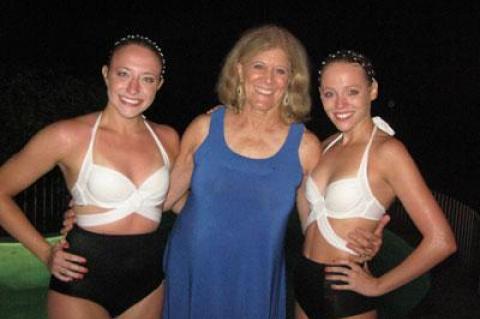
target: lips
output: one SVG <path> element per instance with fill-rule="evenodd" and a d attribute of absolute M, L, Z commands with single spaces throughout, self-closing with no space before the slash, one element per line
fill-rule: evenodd
<path fill-rule="evenodd" d="M 142 99 L 132 98 L 127 97 L 123 96 L 120 96 L 119 98 L 122 103 L 134 106 L 138 106 L 142 103 Z"/>
<path fill-rule="evenodd" d="M 350 111 L 348 112 L 335 112 L 333 113 L 334 117 L 338 120 L 346 120 L 352 117 L 354 113 L 355 112 Z"/>
<path fill-rule="evenodd" d="M 271 95 L 275 92 L 274 91 L 273 89 L 269 89 L 257 87 L 255 89 L 255 93 L 263 95 Z"/>

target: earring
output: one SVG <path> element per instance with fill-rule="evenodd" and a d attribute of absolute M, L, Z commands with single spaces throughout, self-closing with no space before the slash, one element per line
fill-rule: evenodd
<path fill-rule="evenodd" d="M 239 83 L 236 90 L 237 92 L 237 102 L 241 103 L 240 102 L 244 97 L 244 95 L 242 83 Z"/>
<path fill-rule="evenodd" d="M 286 92 L 283 99 L 283 105 L 286 106 L 289 104 L 289 99 L 288 92 Z"/>

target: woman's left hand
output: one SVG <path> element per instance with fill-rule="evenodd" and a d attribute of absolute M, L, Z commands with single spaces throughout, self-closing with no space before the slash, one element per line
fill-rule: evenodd
<path fill-rule="evenodd" d="M 331 288 L 337 290 L 350 290 L 366 296 L 378 296 L 382 294 L 379 291 L 379 280 L 371 275 L 366 267 L 364 267 L 352 261 L 338 261 L 325 267 L 325 272 L 326 274 L 325 279 L 331 281 L 339 281 L 344 282 L 339 284 L 331 284 Z"/>

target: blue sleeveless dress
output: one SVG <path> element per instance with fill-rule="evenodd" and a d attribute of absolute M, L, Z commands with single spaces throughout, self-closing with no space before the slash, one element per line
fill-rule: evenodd
<path fill-rule="evenodd" d="M 164 312 L 164 319 L 284 319 L 286 310 L 286 281 L 284 255 L 284 237 L 289 215 L 295 203 L 296 190 L 302 180 L 302 170 L 299 158 L 299 146 L 304 130 L 303 124 L 292 124 L 285 143 L 276 154 L 266 159 L 251 159 L 235 153 L 229 149 L 224 140 L 224 120 L 225 108 L 221 108 L 212 113 L 209 134 L 194 156 L 195 167 L 192 178 L 191 193 L 171 232 L 165 255 L 166 286 Z"/>

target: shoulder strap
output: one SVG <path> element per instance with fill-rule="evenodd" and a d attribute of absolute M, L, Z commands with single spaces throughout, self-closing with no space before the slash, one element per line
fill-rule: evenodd
<path fill-rule="evenodd" d="M 343 134 L 341 133 L 332 141 L 331 141 L 323 151 L 322 153 L 324 154 L 340 140 L 343 136 Z"/>
<path fill-rule="evenodd" d="M 368 160 L 369 156 L 369 151 L 374 138 L 375 134 L 377 130 L 377 126 L 374 126 L 374 127 L 369 140 L 362 156 L 362 157 L 358 173 L 362 178 L 366 179 L 368 178 L 367 173 Z"/>
<path fill-rule="evenodd" d="M 391 136 L 395 134 L 394 130 L 382 119 L 379 117 L 373 117 L 372 120 L 374 124 L 374 127 L 369 141 L 363 154 L 359 170 L 359 174 L 365 178 L 368 184 L 367 176 L 367 172 L 369 153 L 374 137 L 378 129 L 379 129 Z"/>
<path fill-rule="evenodd" d="M 102 118 L 102 112 L 100 112 L 92 129 L 89 144 L 82 163 L 77 180 L 80 181 L 84 179 L 88 175 L 88 171 L 90 168 L 93 162 L 93 148 L 96 136 L 96 133 Z"/>
<path fill-rule="evenodd" d="M 212 139 L 216 140 L 213 142 L 223 144 L 225 143 L 224 134 L 224 123 L 225 113 L 226 109 L 225 106 L 222 106 L 212 112 L 211 114 L 209 131 L 206 140 L 208 139 Z"/>
<path fill-rule="evenodd" d="M 303 123 L 294 123 L 290 126 L 287 137 L 284 143 L 284 146 L 281 151 L 284 152 L 298 152 L 298 151 L 303 135 L 305 131 L 305 127 Z"/>
<path fill-rule="evenodd" d="M 159 149 L 162 156 L 163 162 L 164 160 L 164 165 L 168 168 L 170 164 L 169 158 L 167 153 L 160 140 L 157 135 L 151 127 L 145 117 L 144 118 L 144 122 L 148 130 L 152 136 L 155 141 L 156 144 Z"/>

